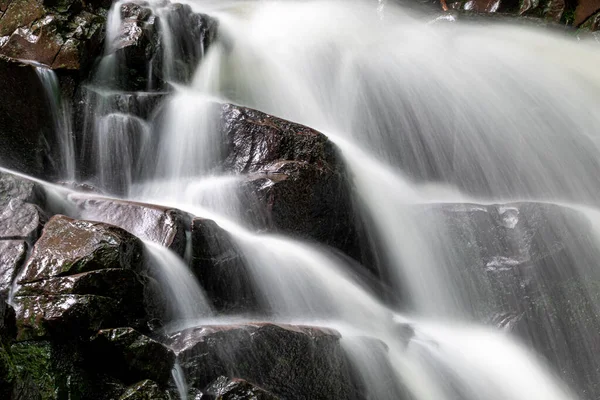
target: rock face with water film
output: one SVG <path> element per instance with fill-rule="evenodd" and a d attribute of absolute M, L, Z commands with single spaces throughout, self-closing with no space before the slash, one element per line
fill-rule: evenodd
<path fill-rule="evenodd" d="M 267 324 L 258 324 L 217 326 L 206 326 L 184 330 L 172 336 L 171 341 L 191 386 L 201 389 L 210 386 L 212 382 L 222 376 L 243 379 L 264 389 L 281 398 L 308 399 L 347 399 L 353 397 L 354 392 L 347 363 L 339 342 L 339 333 L 323 328 Z"/>
<path fill-rule="evenodd" d="M 74 195 L 70 197 L 78 207 L 79 216 L 84 219 L 99 221 L 120 227 L 142 239 L 151 241 L 166 247 L 183 256 L 186 244 L 186 221 L 189 217 L 180 211 L 176 209 L 154 205 L 116 200 Z"/>
<path fill-rule="evenodd" d="M 600 319 L 595 309 L 600 293 L 600 277 L 597 268 L 600 252 L 595 244 L 594 233 L 588 219 L 579 211 L 559 205 L 538 203 L 515 203 L 498 205 L 448 204 L 429 206 L 426 213 L 440 216 L 443 223 L 435 229 L 448 229 L 444 234 L 452 240 L 445 244 L 456 252 L 457 280 L 463 282 L 463 292 L 471 301 L 472 311 L 482 319 L 513 332 L 529 343 L 554 366 L 555 370 L 582 393 L 596 393 L 598 388 L 592 366 L 597 365 L 600 346 L 597 333 L 600 328 Z"/>

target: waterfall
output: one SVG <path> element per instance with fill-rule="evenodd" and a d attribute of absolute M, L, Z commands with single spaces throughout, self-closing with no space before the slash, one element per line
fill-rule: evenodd
<path fill-rule="evenodd" d="M 75 149 L 71 121 L 71 110 L 68 104 L 62 100 L 58 78 L 54 71 L 43 66 L 36 66 L 36 71 L 45 89 L 47 99 L 48 97 L 58 148 L 56 155 L 56 161 L 60 162 L 59 171 L 62 179 L 69 181 L 74 181 L 75 177 Z"/>
<path fill-rule="evenodd" d="M 153 1 L 147 5 L 156 19 L 161 46 L 157 59 L 143 60 L 146 83 L 131 82 L 118 42 L 122 1 L 115 2 L 109 13 L 105 53 L 89 86 L 82 154 L 90 157 L 87 174 L 100 188 L 131 200 L 177 208 L 197 217 L 211 219 L 231 238 L 230 248 L 239 258 L 238 272 L 256 297 L 258 308 L 253 314 L 215 315 L 205 292 L 184 261 L 170 250 L 146 241 L 147 260 L 164 290 L 176 327 L 263 321 L 333 327 L 342 334 L 342 344 L 370 399 L 463 400 L 573 400 L 581 387 L 568 387 L 560 379 L 576 370 L 578 357 L 570 353 L 576 339 L 591 353 L 600 348 L 587 323 L 598 318 L 600 300 L 586 284 L 599 282 L 600 139 L 598 135 L 600 96 L 600 56 L 595 49 L 552 32 L 540 32 L 524 26 L 434 23 L 426 16 L 384 0 L 353 3 L 321 0 L 306 2 L 288 1 L 197 3 L 192 8 L 219 18 L 219 35 L 208 51 L 187 30 L 188 10 Z M 251 107 L 316 129 L 327 135 L 341 153 L 352 188 L 351 192 L 369 234 L 381 240 L 373 250 L 382 261 L 382 278 L 405 302 L 386 301 L 353 271 L 351 263 L 321 244 L 264 232 L 243 217 L 255 204 L 238 190 L 249 176 L 225 174 L 219 167 L 227 142 L 221 135 L 219 103 L 227 102 Z M 559 289 L 566 302 L 584 298 L 587 309 L 574 312 L 567 328 L 550 318 L 558 306 L 550 298 L 556 288 L 545 279 L 554 274 L 576 285 L 573 291 Z M 58 130 L 70 138 L 70 127 L 63 125 L 55 75 L 45 69 L 38 70 L 48 90 Z M 489 274 L 511 269 L 520 277 L 540 281 L 519 291 L 496 294 L 506 276 Z M 546 338 L 550 361 L 507 331 L 518 324 L 533 341 Z M 172 374 L 182 400 L 187 392 L 183 370 L 177 365 Z M 588 355 L 593 366 L 583 379 L 592 384 L 600 379 L 600 366 Z M 520 207 L 545 207 L 531 224 Z M 522 321 L 528 313 L 544 317 L 535 328 Z M 514 315 L 492 309 L 498 303 L 516 305 Z M 531 272 L 533 262 L 548 258 L 549 269 Z M 61 143 L 66 162 L 72 159 L 73 144 Z M 537 223 L 549 223 L 539 235 L 526 230 Z M 148 97 L 160 105 L 148 112 L 142 104 Z M 530 294 L 540 295 L 540 303 L 531 303 Z M 153 78 L 160 66 L 162 82 Z M 74 164 L 63 169 L 74 173 Z"/>
<path fill-rule="evenodd" d="M 212 316 L 211 304 L 204 294 L 196 279 L 182 259 L 168 249 L 155 243 L 146 241 L 145 244 L 150 266 L 166 294 L 166 300 L 170 306 L 173 320 L 180 320 L 197 319 Z"/>

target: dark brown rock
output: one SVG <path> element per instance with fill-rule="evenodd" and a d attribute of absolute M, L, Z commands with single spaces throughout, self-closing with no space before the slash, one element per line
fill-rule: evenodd
<path fill-rule="evenodd" d="M 88 10 L 82 9 L 82 2 L 76 0 L 69 2 L 77 5 L 67 4 L 63 5 L 37 0 L 13 0 L 0 20 L 0 35 L 8 38 L 0 43 L 0 54 L 16 60 L 30 60 L 45 65 L 54 69 L 65 69 L 76 70 L 87 67 L 98 53 L 102 39 L 102 33 L 104 18 L 100 16 L 102 7 L 97 8 L 94 2 L 87 3 Z"/>
<path fill-rule="evenodd" d="M 52 167 L 52 163 L 49 157 L 50 149 L 49 141 L 53 137 L 52 116 L 46 102 L 44 89 L 33 67 L 6 60 L 0 57 L 0 98 L 11 100 L 0 102 L 0 132 L 0 165 L 12 169 L 39 177 L 54 177 L 57 171 Z"/>
<path fill-rule="evenodd" d="M 15 298 L 15 304 L 18 332 L 17 339 L 21 341 L 53 337 L 63 340 L 74 337 L 84 337 L 103 327 L 119 326 L 126 322 L 122 311 L 119 307 L 117 301 L 106 297 L 85 295 L 63 295 L 61 296 L 24 296 Z"/>
<path fill-rule="evenodd" d="M 166 384 L 170 378 L 175 359 L 175 353 L 164 345 L 146 336 L 131 328 L 116 328 L 99 331 L 91 344 L 93 353 L 107 361 L 99 365 L 108 368 L 110 373 L 128 383 L 133 383 L 145 379 L 150 379 L 160 384 Z"/>
<path fill-rule="evenodd" d="M 25 241 L 13 240 L 0 240 L 0 299 L 2 298 L 7 299 L 11 289 L 12 283 L 26 259 L 27 249 L 27 245 Z"/>
<path fill-rule="evenodd" d="M 84 219 L 102 222 L 118 226 L 134 234 L 140 238 L 157 243 L 169 248 L 180 255 L 184 254 L 186 243 L 186 215 L 178 210 L 156 205 L 78 195 L 70 196 L 77 206 L 80 217 Z"/>
<path fill-rule="evenodd" d="M 141 261 L 142 247 L 140 240 L 121 228 L 97 222 L 76 220 L 60 215 L 51 218 L 46 225 L 42 235 L 35 245 L 31 255 L 24 268 L 24 272 L 20 277 L 20 283 L 28 283 L 61 276 L 71 275 L 94 270 L 110 268 L 123 268 L 138 269 Z"/>
<path fill-rule="evenodd" d="M 200 218 L 194 218 L 192 222 L 192 268 L 200 283 L 211 300 L 215 309 L 225 313 L 231 313 L 255 311 L 259 306 L 243 257 L 237 249 L 235 244 L 230 235 L 211 220 Z"/>
<path fill-rule="evenodd" d="M 135 272 L 131 270 L 118 268 L 120 269 L 102 269 L 69 276 L 53 278 L 27 283 L 20 285 L 16 291 L 15 296 L 61 295 L 75 294 L 78 295 L 96 295 L 113 298 L 120 301 L 124 307 L 132 307 L 143 300 L 143 287 L 142 278 Z"/>
<path fill-rule="evenodd" d="M 249 381 L 282 398 L 313 399 L 345 399 L 352 398 L 353 394 L 349 380 L 349 372 L 343 351 L 339 345 L 339 333 L 326 329 L 300 326 L 264 324 L 254 324 L 223 326 L 207 326 L 182 331 L 172 336 L 172 342 L 190 385 L 197 388 L 203 388 L 221 376 L 235 377 Z"/>
<path fill-rule="evenodd" d="M 202 399 L 211 400 L 236 400 L 240 399 L 265 400 L 276 400 L 280 398 L 244 380 L 235 378 L 228 378 L 224 376 L 220 376 L 206 388 L 203 391 Z"/>
<path fill-rule="evenodd" d="M 246 198 L 255 200 L 255 204 L 243 205 L 256 209 L 252 222 L 259 222 L 258 228 L 284 233 L 330 245 L 358 260 L 370 265 L 370 255 L 362 249 L 350 197 L 349 184 L 341 158 L 333 144 L 322 134 L 310 128 L 271 116 L 255 110 L 227 104 L 222 107 L 222 129 L 230 147 L 224 162 L 224 169 L 228 172 L 248 174 L 248 181 L 241 190 L 247 192 Z"/>
<path fill-rule="evenodd" d="M 574 26 L 578 26 L 585 22 L 589 18 L 600 10 L 600 0 L 579 0 L 576 7 L 575 12 L 575 16 L 573 24 Z"/>

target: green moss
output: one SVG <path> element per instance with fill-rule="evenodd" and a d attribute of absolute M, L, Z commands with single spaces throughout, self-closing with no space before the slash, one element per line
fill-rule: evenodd
<path fill-rule="evenodd" d="M 56 400 L 55 385 L 55 379 L 52 373 L 51 358 L 51 348 L 49 342 L 21 342 L 13 345 L 11 349 L 12 359 L 17 374 L 19 379 L 19 392 L 31 393 L 32 390 L 36 392 L 37 396 L 40 400 Z"/>

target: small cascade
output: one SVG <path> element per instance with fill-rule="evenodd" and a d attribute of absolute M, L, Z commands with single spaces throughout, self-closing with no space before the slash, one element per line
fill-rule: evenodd
<path fill-rule="evenodd" d="M 188 389 L 184 373 L 179 363 L 177 361 L 173 367 L 172 374 L 173 379 L 175 382 L 176 386 L 180 399 L 181 400 L 188 400 Z"/>
<path fill-rule="evenodd" d="M 36 71 L 44 86 L 49 103 L 53 120 L 58 150 L 56 154 L 56 162 L 60 163 L 59 168 L 61 179 L 68 181 L 75 181 L 75 150 L 71 120 L 71 110 L 68 104 L 62 100 L 58 78 L 53 70 L 42 66 L 36 66 Z"/>
<path fill-rule="evenodd" d="M 145 245 L 150 266 L 162 287 L 166 295 L 166 300 L 171 310 L 173 316 L 171 320 L 189 320 L 212 316 L 212 312 L 210 303 L 194 276 L 182 259 L 168 249 L 152 242 L 145 242 Z"/>

